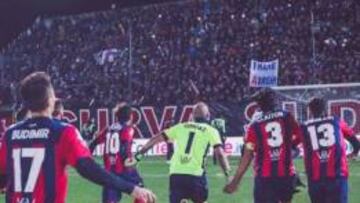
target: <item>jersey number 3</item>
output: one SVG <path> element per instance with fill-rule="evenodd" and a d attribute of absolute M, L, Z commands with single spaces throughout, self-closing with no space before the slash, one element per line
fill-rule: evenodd
<path fill-rule="evenodd" d="M 20 148 L 16 149 L 13 149 L 13 154 L 12 152 L 14 164 L 14 190 L 15 192 L 19 192 L 32 193 L 33 192 L 40 173 L 41 167 L 45 157 L 45 149 L 43 148 Z M 21 160 L 24 159 L 32 159 L 28 176 L 25 186 L 25 188 L 23 188 L 22 183 L 22 171 Z"/>
<path fill-rule="evenodd" d="M 282 130 L 281 126 L 279 122 L 271 122 L 267 124 L 266 123 L 265 129 L 269 136 L 268 137 L 267 141 L 269 146 L 272 147 L 280 147 L 283 142 Z"/>

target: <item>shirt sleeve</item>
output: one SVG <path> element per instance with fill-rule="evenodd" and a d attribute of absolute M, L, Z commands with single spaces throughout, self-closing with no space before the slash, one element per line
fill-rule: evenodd
<path fill-rule="evenodd" d="M 213 147 L 216 147 L 222 145 L 221 138 L 218 130 L 214 129 L 211 129 L 210 141 L 210 145 Z"/>
<path fill-rule="evenodd" d="M 62 153 L 64 157 L 66 164 L 68 164 L 74 167 L 75 167 L 78 160 L 82 158 L 92 157 L 91 156 L 91 154 L 86 144 L 86 143 L 81 136 L 79 132 L 75 127 L 71 126 L 69 126 L 63 131 L 60 142 L 60 149 L 62 149 Z"/>
<path fill-rule="evenodd" d="M 6 165 L 7 153 L 7 149 L 5 136 L 3 136 L 0 140 L 0 174 L 5 174 L 6 172 Z"/>
<path fill-rule="evenodd" d="M 254 151 L 256 148 L 256 135 L 253 125 L 250 125 L 247 129 L 247 131 L 245 137 L 245 147 L 250 150 Z"/>
<path fill-rule="evenodd" d="M 352 128 L 351 129 L 348 125 L 344 120 L 340 120 L 340 124 L 339 124 L 341 132 L 342 132 L 345 138 L 348 138 L 354 136 L 355 134 Z"/>
<path fill-rule="evenodd" d="M 178 124 L 174 126 L 165 130 L 164 132 L 167 139 L 171 140 L 175 140 L 176 139 L 178 135 L 180 130 L 181 130 L 181 124 Z"/>

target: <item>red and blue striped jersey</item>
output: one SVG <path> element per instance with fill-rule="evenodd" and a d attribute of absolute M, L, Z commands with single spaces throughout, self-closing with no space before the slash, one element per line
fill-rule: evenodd
<path fill-rule="evenodd" d="M 85 143 L 82 139 L 77 129 L 73 126 L 54 119 L 43 117 L 39 117 L 26 120 L 18 123 L 8 129 L 1 142 L 0 153 L 0 173 L 7 176 L 6 203 L 17 203 L 21 202 L 38 203 L 65 203 L 67 187 L 67 172 L 66 167 L 69 165 L 75 167 L 79 158 L 92 157 Z"/>
<path fill-rule="evenodd" d="M 302 136 L 297 140 L 301 140 L 304 148 L 304 158 L 307 174 L 309 179 L 314 181 L 322 179 L 340 177 L 348 177 L 348 167 L 346 153 L 346 147 L 345 138 L 352 136 L 355 136 L 353 130 L 343 121 L 337 117 L 325 117 L 306 121 L 302 126 Z"/>
<path fill-rule="evenodd" d="M 103 131 L 96 140 L 96 144 L 104 143 L 104 150 L 103 159 L 106 170 L 119 174 L 123 172 L 127 169 L 124 164 L 126 158 L 131 158 L 132 156 L 131 149 L 133 141 L 133 138 L 135 131 L 131 126 L 127 125 L 123 125 L 119 123 L 113 123 L 108 129 Z"/>
<path fill-rule="evenodd" d="M 259 118 L 251 124 L 247 130 L 245 141 L 245 146 L 249 149 L 255 151 L 255 159 L 254 168 L 255 176 L 267 178 L 268 177 L 287 177 L 295 175 L 295 168 L 293 163 L 291 154 L 292 150 L 293 135 L 299 133 L 299 126 L 298 124 L 290 113 L 285 111 L 277 111 L 270 113 L 265 113 Z"/>

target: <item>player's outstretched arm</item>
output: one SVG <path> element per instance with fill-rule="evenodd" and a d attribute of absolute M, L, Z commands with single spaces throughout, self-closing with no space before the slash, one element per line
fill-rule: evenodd
<path fill-rule="evenodd" d="M 249 149 L 245 148 L 244 153 L 244 155 L 241 160 L 239 164 L 238 168 L 234 177 L 233 178 L 223 189 L 225 193 L 229 193 L 230 194 L 236 191 L 239 184 L 243 176 L 247 170 L 251 163 L 253 158 L 253 151 Z"/>
<path fill-rule="evenodd" d="M 150 203 L 155 202 L 156 196 L 150 191 L 146 189 L 140 188 L 131 183 L 128 182 L 123 179 L 112 174 L 108 172 L 99 165 L 91 158 L 82 158 L 77 161 L 76 167 L 75 167 L 79 174 L 90 181 L 100 185 L 113 188 L 116 190 L 127 193 L 137 199 L 141 199 L 145 201 Z"/>
<path fill-rule="evenodd" d="M 161 142 L 165 141 L 164 134 L 165 133 L 161 133 L 157 135 L 156 136 L 151 138 L 139 151 L 137 154 L 141 154 L 142 155 L 144 154 L 155 145 Z"/>
<path fill-rule="evenodd" d="M 230 165 L 228 160 L 226 156 L 225 155 L 224 151 L 220 145 L 216 147 L 215 146 L 214 151 L 215 155 L 218 160 L 223 171 L 226 177 L 230 176 L 229 175 L 230 169 Z"/>
<path fill-rule="evenodd" d="M 100 144 L 103 139 L 104 139 L 106 131 L 107 131 L 107 128 L 104 128 L 103 130 L 96 135 L 94 140 L 89 144 L 89 147 L 91 154 L 93 153 L 97 145 Z"/>
<path fill-rule="evenodd" d="M 125 159 L 125 166 L 130 167 L 131 167 L 137 164 L 142 158 L 145 153 L 155 145 L 166 140 L 163 133 L 162 133 L 158 135 L 157 135 L 149 140 L 136 154 L 135 152 L 135 156 L 130 158 Z"/>
<path fill-rule="evenodd" d="M 355 135 L 353 136 L 351 136 L 346 138 L 352 146 L 353 148 L 353 153 L 352 151 L 351 157 L 356 157 L 358 155 L 360 148 L 360 143 L 358 139 L 357 139 Z"/>
<path fill-rule="evenodd" d="M 342 120 L 340 122 L 340 128 L 346 140 L 347 139 L 349 141 L 353 148 L 353 151 L 350 157 L 355 157 L 357 156 L 360 149 L 360 143 L 355 134 L 355 133 L 352 128 L 350 128 L 346 122 Z"/>

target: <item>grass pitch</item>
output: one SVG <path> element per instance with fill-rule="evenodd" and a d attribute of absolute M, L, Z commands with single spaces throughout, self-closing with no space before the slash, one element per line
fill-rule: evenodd
<path fill-rule="evenodd" d="M 250 169 L 242 181 L 238 191 L 234 195 L 229 195 L 222 193 L 222 189 L 225 183 L 225 178 L 221 175 L 221 171 L 218 165 L 214 166 L 209 158 L 208 167 L 208 176 L 210 193 L 208 203 L 252 203 L 253 201 L 252 195 L 253 187 L 253 182 L 252 171 Z M 154 191 L 158 198 L 158 203 L 168 203 L 168 165 L 162 157 L 157 158 L 147 158 L 141 162 L 138 168 L 145 182 L 146 186 Z M 101 203 L 101 187 L 95 185 L 82 178 L 73 169 L 69 169 L 69 174 L 68 203 Z M 350 203 L 360 203 L 360 193 L 358 191 L 360 187 L 360 162 L 352 161 L 350 162 L 349 195 Z M 306 203 L 310 202 L 307 195 L 307 190 L 303 188 L 302 192 L 294 196 L 293 203 Z M 300 171 L 302 180 L 306 183 L 306 179 L 303 173 L 303 160 L 299 159 L 295 161 L 298 171 Z M 132 199 L 125 195 L 124 196 L 121 203 L 132 203 Z M 233 171 L 236 167 L 238 162 L 237 158 L 232 158 L 231 163 Z M 2 196 L 0 203 L 6 202 Z"/>

